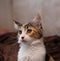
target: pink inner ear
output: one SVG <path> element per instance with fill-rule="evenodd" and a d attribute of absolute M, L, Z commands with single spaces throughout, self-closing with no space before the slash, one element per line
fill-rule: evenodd
<path fill-rule="evenodd" d="M 41 26 L 41 18 L 39 14 L 33 19 L 33 23 L 36 24 L 34 25 L 38 27 Z"/>
<path fill-rule="evenodd" d="M 41 16 L 38 14 L 33 20 L 34 23 L 38 23 L 38 25 L 41 21 Z"/>
<path fill-rule="evenodd" d="M 33 22 L 36 26 L 40 26 L 41 24 L 41 18 L 34 18 Z"/>

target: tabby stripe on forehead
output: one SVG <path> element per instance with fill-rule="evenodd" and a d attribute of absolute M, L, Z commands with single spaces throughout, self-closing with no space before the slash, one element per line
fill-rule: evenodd
<path fill-rule="evenodd" d="M 33 26 L 31 25 L 33 24 L 29 23 L 25 25 L 25 27 L 27 30 L 29 26 Z"/>

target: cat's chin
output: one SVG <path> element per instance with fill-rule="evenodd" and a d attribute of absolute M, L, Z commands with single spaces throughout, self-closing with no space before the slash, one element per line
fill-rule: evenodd
<path fill-rule="evenodd" d="M 29 45 L 31 44 L 31 42 L 24 40 L 22 40 L 20 44 L 24 44 Z"/>
<path fill-rule="evenodd" d="M 27 41 L 25 40 L 18 40 L 19 45 L 20 44 L 23 43 L 27 43 Z"/>

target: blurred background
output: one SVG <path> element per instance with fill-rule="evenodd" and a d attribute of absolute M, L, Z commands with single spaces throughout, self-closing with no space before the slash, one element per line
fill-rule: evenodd
<path fill-rule="evenodd" d="M 16 20 L 24 23 L 25 22 L 32 21 L 33 19 L 37 14 L 39 12 L 41 16 L 42 20 L 43 32 L 44 36 L 56 35 L 60 35 L 60 0 L 0 0 L 0 30 L 3 29 L 9 29 L 7 30 L 15 31 L 13 23 L 13 21 L 11 20 L 15 19 Z"/>

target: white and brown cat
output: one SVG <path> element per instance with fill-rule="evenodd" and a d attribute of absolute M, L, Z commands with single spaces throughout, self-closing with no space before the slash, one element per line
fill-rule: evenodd
<path fill-rule="evenodd" d="M 18 52 L 18 57 L 17 61 L 45 61 L 46 51 L 43 40 L 43 31 L 41 23 L 41 17 L 39 15 L 33 19 L 34 20 L 28 23 L 22 24 L 16 21 L 14 21 L 15 25 L 16 30 L 17 28 L 18 34 L 18 42 L 20 45 L 19 44 L 20 48 Z"/>

